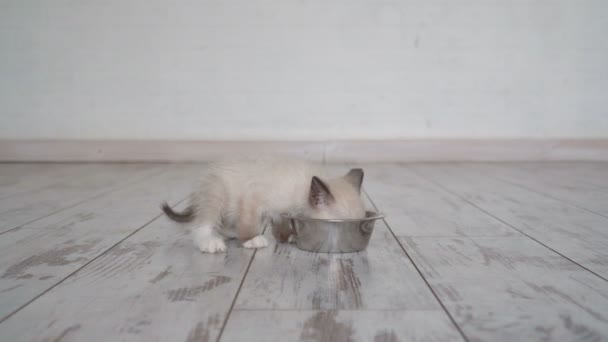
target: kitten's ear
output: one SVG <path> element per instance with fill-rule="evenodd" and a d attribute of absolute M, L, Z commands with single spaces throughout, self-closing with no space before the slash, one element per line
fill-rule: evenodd
<path fill-rule="evenodd" d="M 360 192 L 363 180 L 364 174 L 363 170 L 359 168 L 355 168 L 357 169 L 352 169 L 343 177 L 350 183 Z"/>
<path fill-rule="evenodd" d="M 311 206 L 316 207 L 322 205 L 327 205 L 333 200 L 333 196 L 327 186 L 322 180 L 315 176 L 313 176 L 311 182 L 309 197 L 309 202 Z"/>

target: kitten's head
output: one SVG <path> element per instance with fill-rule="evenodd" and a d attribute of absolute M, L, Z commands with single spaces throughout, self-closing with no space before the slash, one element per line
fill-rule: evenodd
<path fill-rule="evenodd" d="M 345 176 L 325 181 L 317 177 L 312 177 L 308 199 L 309 209 L 308 216 L 313 218 L 326 219 L 356 219 L 365 217 L 365 208 L 360 195 L 363 178 L 364 174 L 362 169 L 351 169 Z"/>

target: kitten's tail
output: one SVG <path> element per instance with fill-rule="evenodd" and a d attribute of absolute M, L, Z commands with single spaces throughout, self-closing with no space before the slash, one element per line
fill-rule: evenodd
<path fill-rule="evenodd" d="M 171 219 L 177 222 L 184 223 L 190 222 L 194 219 L 195 215 L 195 211 L 192 205 L 189 206 L 180 213 L 175 211 L 164 201 L 161 206 L 164 213 Z"/>

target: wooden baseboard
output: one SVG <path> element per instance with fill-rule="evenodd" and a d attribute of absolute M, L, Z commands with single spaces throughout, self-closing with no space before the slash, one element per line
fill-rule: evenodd
<path fill-rule="evenodd" d="M 557 140 L 508 140 L 492 139 L 478 140 L 456 139 L 417 140 L 362 141 L 155 141 L 24 141 L 0 140 L 0 162 L 158 162 L 211 161 L 225 156 L 246 157 L 294 157 L 317 161 L 332 162 L 389 162 L 436 161 L 608 161 L 608 139 L 578 140 L 561 139 Z"/>

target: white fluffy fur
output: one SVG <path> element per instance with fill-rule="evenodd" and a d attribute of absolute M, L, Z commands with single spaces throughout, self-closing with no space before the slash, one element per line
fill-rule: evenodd
<path fill-rule="evenodd" d="M 248 162 L 221 162 L 213 165 L 202 181 L 199 189 L 193 195 L 191 204 L 195 214 L 194 241 L 201 251 L 210 253 L 223 252 L 226 248 L 224 238 L 238 238 L 245 248 L 262 248 L 268 245 L 267 239 L 260 235 L 267 224 L 279 227 L 281 223 L 280 215 L 284 213 L 301 214 L 309 217 L 322 218 L 360 218 L 365 216 L 365 209 L 359 193 L 360 183 L 350 177 L 328 178 L 320 167 L 301 161 L 266 161 Z M 323 192 L 315 193 L 317 201 L 311 200 L 311 186 L 313 176 L 319 177 L 322 181 L 321 191 L 329 187 L 329 194 Z M 288 234 L 283 241 L 292 238 Z"/>

